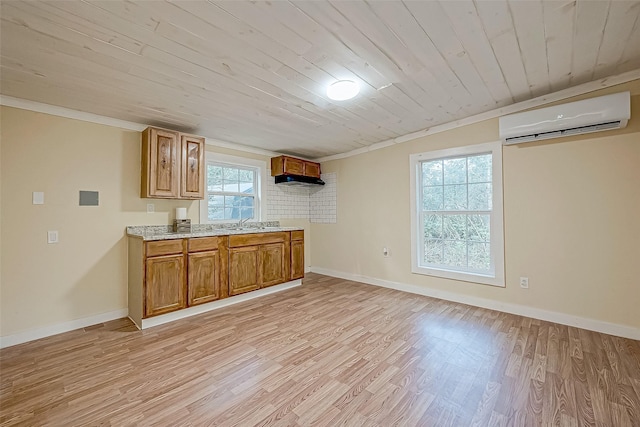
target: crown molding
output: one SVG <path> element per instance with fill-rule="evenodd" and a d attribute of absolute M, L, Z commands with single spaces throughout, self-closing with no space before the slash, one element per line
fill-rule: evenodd
<path fill-rule="evenodd" d="M 277 157 L 283 154 L 271 151 L 258 148 L 241 145 L 234 143 L 218 140 L 213 138 L 205 137 L 205 141 L 207 145 L 215 146 L 221 148 L 229 149 L 243 152 L 261 155 L 269 157 Z"/>
<path fill-rule="evenodd" d="M 341 159 L 377 150 L 423 137 L 506 115 L 538 107 L 613 86 L 640 79 L 640 68 L 625 73 L 593 81 L 552 93 L 468 117 L 390 139 L 347 152 L 315 159 L 312 161 L 323 162 Z M 149 125 L 116 119 L 95 114 L 13 97 L 0 94 L 0 105 L 18 108 L 73 119 L 111 126 L 141 132 Z M 280 153 L 208 137 L 205 135 L 207 145 L 249 153 L 272 157 L 282 155 Z"/>
<path fill-rule="evenodd" d="M 436 126 L 390 139 L 344 153 L 324 157 L 314 160 L 318 163 L 346 158 L 398 144 L 472 124 L 510 114 L 538 107 L 602 89 L 640 79 L 640 68 L 628 72 L 575 86 L 556 92 L 506 106 Z"/>
<path fill-rule="evenodd" d="M 61 117 L 110 126 L 128 130 L 140 132 L 147 128 L 150 125 L 127 121 L 67 108 L 4 95 L 0 95 L 0 105 L 22 109 L 30 111 L 48 114 Z M 241 144 L 224 141 L 205 136 L 206 144 L 212 146 L 271 157 L 282 155 L 268 150 L 246 146 Z"/>
<path fill-rule="evenodd" d="M 0 105 L 11 107 L 68 118 L 130 130 L 140 132 L 146 128 L 147 125 L 117 119 L 86 112 L 66 108 L 38 102 L 4 95 L 0 95 Z"/>

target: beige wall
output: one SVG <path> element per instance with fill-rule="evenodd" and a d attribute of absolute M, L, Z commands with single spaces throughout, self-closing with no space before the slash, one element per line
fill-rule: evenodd
<path fill-rule="evenodd" d="M 6 336 L 127 308 L 127 249 L 125 231 L 127 225 L 169 224 L 173 219 L 176 207 L 188 207 L 190 219 L 199 222 L 199 202 L 172 201 L 140 198 L 140 133 L 107 126 L 6 107 L 1 107 L 1 220 L 0 336 Z M 78 190 L 99 190 L 99 207 L 78 207 Z M 207 146 L 209 150 L 268 161 L 267 157 Z M 45 191 L 45 205 L 31 205 L 32 191 Z M 46 244 L 47 230 L 59 230 L 59 244 Z M 146 214 L 147 203 L 154 203 L 156 213 Z"/>
<path fill-rule="evenodd" d="M 502 289 L 410 274 L 409 177 L 409 153 L 497 140 L 497 120 L 491 120 L 354 157 L 322 164 L 324 172 L 338 172 L 338 224 L 311 224 L 306 220 L 282 221 L 286 224 L 306 227 L 308 265 L 512 303 L 521 304 L 640 328 L 638 280 L 640 276 L 640 191 L 640 119 L 634 118 L 627 129 L 558 141 L 510 147 L 504 149 L 506 267 L 507 289 Z M 139 198 L 140 134 L 136 132 L 7 107 L 0 108 L 0 132 L 0 337 L 126 308 L 126 225 L 169 224 L 176 206 L 188 207 L 191 219 L 198 219 L 198 203 Z M 78 207 L 78 190 L 99 190 L 100 207 Z M 208 146 L 208 150 L 268 161 L 268 157 Z M 59 230 L 61 243 L 50 245 L 46 243 L 46 230 Z M 45 205 L 31 205 L 31 192 L 45 191 Z M 601 92 L 609 93 L 629 88 L 638 96 L 640 86 L 637 82 Z M 530 290 L 521 290 L 516 284 L 520 274 L 530 277 Z M 633 112 L 640 111 L 640 96 L 633 97 Z M 156 214 L 146 214 L 146 203 L 155 203 Z M 391 248 L 391 258 L 382 258 L 382 246 Z"/>
<path fill-rule="evenodd" d="M 493 119 L 352 157 L 323 163 L 323 172 L 338 172 L 338 224 L 311 224 L 312 266 L 345 273 L 419 286 L 428 289 L 455 293 L 463 297 L 488 299 L 507 304 L 516 304 L 633 327 L 640 328 L 640 174 L 640 81 L 596 92 L 590 96 L 632 90 L 632 118 L 627 129 L 503 148 L 506 288 L 502 288 L 411 274 L 409 167 L 409 154 L 498 140 L 498 119 Z M 520 276 L 529 276 L 530 290 L 521 289 L 517 283 Z M 391 256 L 385 259 L 381 253 L 384 246 L 390 247 Z"/>

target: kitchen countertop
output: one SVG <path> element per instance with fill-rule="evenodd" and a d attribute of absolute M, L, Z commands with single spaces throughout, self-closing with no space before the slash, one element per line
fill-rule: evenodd
<path fill-rule="evenodd" d="M 172 226 L 128 226 L 126 230 L 129 237 L 141 239 L 145 241 L 191 238 L 215 236 L 234 235 L 258 233 L 297 231 L 303 230 L 303 227 L 281 227 L 278 221 L 270 221 L 272 222 L 253 223 L 245 224 L 242 229 L 237 229 L 237 224 L 192 224 L 192 233 L 176 233 L 172 231 Z"/>

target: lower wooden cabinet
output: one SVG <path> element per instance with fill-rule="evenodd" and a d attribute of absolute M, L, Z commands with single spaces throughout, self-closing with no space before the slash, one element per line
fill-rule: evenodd
<path fill-rule="evenodd" d="M 298 279 L 304 277 L 304 260 L 305 262 L 304 253 L 304 231 L 292 231 L 291 234 L 291 280 Z"/>
<path fill-rule="evenodd" d="M 191 306 L 216 300 L 221 297 L 220 280 L 220 261 L 219 252 L 216 250 L 198 253 L 188 254 L 188 305 Z"/>
<path fill-rule="evenodd" d="M 260 287 L 266 287 L 276 285 L 288 281 L 288 268 L 289 260 L 286 254 L 289 242 L 273 243 L 259 246 L 259 259 L 258 257 Z"/>
<path fill-rule="evenodd" d="M 186 307 L 185 276 L 186 271 L 184 261 L 184 255 L 174 255 L 148 258 L 146 262 L 146 305 L 145 316 L 147 317 L 162 314 L 181 309 Z"/>
<path fill-rule="evenodd" d="M 247 246 L 245 247 L 229 248 L 229 293 L 231 296 L 259 289 L 260 287 L 258 268 L 258 260 L 259 246 Z"/>
<path fill-rule="evenodd" d="M 129 239 L 129 316 L 140 326 L 143 319 L 232 296 L 287 282 L 304 276 L 304 236 L 302 231 L 245 234 L 241 235 L 148 241 L 133 238 Z"/>
<path fill-rule="evenodd" d="M 229 269 L 229 278 L 230 296 L 275 285 L 289 281 L 290 271 L 290 232 L 274 232 L 272 233 L 260 233 L 230 236 L 229 241 L 229 252 L 230 256 Z"/>
<path fill-rule="evenodd" d="M 188 305 L 192 306 L 217 300 L 228 296 L 227 279 L 227 244 L 228 238 L 224 236 L 222 237 L 213 237 L 191 238 L 186 241 L 188 263 L 187 268 Z"/>

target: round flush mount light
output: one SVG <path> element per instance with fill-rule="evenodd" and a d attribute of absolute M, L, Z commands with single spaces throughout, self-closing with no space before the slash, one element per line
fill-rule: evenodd
<path fill-rule="evenodd" d="M 327 89 L 327 95 L 330 99 L 338 101 L 348 100 L 354 97 L 358 94 L 360 89 L 358 83 L 354 81 L 348 80 L 340 80 L 331 84 Z"/>

